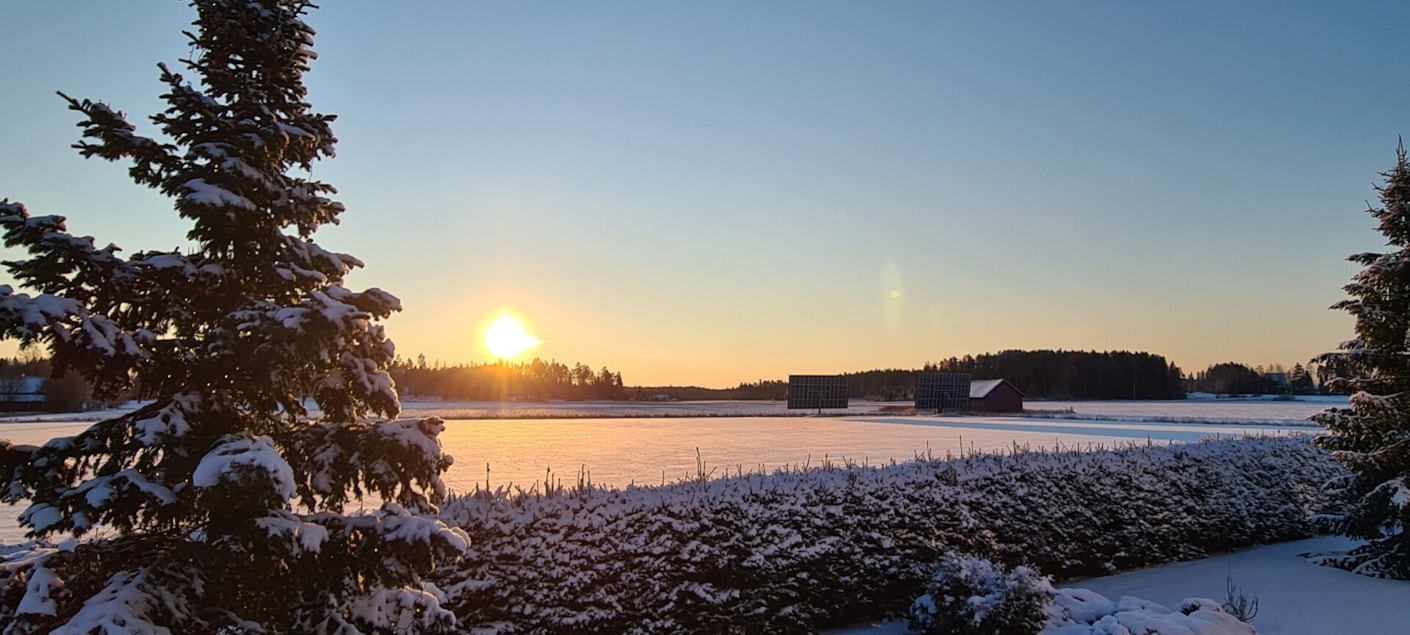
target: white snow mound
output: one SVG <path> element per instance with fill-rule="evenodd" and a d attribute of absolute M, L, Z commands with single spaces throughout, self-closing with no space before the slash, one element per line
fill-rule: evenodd
<path fill-rule="evenodd" d="M 1257 630 L 1224 611 L 1218 601 L 1202 598 L 1187 598 L 1174 610 L 1154 602 L 1126 595 L 1115 602 L 1091 590 L 1078 588 L 1057 589 L 1057 595 L 1051 608 L 1049 624 L 1039 635 L 1257 635 Z"/>

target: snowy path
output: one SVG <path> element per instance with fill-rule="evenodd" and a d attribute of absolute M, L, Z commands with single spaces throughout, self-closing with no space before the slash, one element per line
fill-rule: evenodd
<path fill-rule="evenodd" d="M 1172 607 L 1187 597 L 1207 597 L 1223 602 L 1227 575 L 1232 572 L 1236 585 L 1259 600 L 1260 611 L 1252 623 L 1261 635 L 1341 635 L 1410 633 L 1410 582 L 1373 579 L 1336 569 L 1305 563 L 1298 554 L 1344 550 L 1357 543 L 1338 537 L 1321 537 L 1240 551 L 1191 562 L 1178 563 L 1099 578 L 1075 581 L 1060 586 L 1087 588 L 1114 599 L 1127 594 Z M 830 635 L 901 635 L 909 632 L 902 622 L 889 622 L 834 630 Z"/>
<path fill-rule="evenodd" d="M 1200 596 L 1224 600 L 1226 577 L 1231 571 L 1236 585 L 1260 599 L 1260 611 L 1253 623 L 1261 635 L 1305 635 L 1410 633 L 1410 582 L 1374 579 L 1337 569 L 1309 564 L 1297 556 L 1301 554 L 1350 549 L 1356 543 L 1341 537 L 1322 537 L 1247 550 L 1190 562 L 1175 564 L 1072 583 L 1112 597 L 1132 595 L 1171 605 L 1187 597 Z"/>

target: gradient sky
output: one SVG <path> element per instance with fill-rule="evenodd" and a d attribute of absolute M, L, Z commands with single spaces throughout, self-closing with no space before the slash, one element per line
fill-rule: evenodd
<path fill-rule="evenodd" d="M 536 355 L 621 371 L 629 385 L 692 384 L 720 387 L 788 374 L 918 366 L 928 360 L 1011 348 L 1130 349 L 1163 354 L 1189 372 L 1227 360 L 1258 364 L 1303 362 L 1353 335 L 1350 317 L 1327 310 L 1356 269 L 1344 256 L 1384 244 L 1364 210 L 1380 172 L 1392 166 L 1397 136 L 1410 131 L 1410 88 L 1403 43 L 1410 3 L 1240 2 L 383 2 L 336 0 L 310 15 L 320 56 L 307 80 L 316 109 L 338 115 L 339 157 L 316 167 L 314 175 L 337 186 L 349 212 L 318 240 L 367 262 L 348 286 L 379 286 L 401 297 L 406 310 L 386 324 L 402 355 L 451 362 L 488 361 L 478 331 L 502 309 L 513 309 L 545 343 Z M 71 230 L 134 251 L 182 246 L 186 229 L 165 200 L 128 182 L 124 167 L 81 158 L 68 147 L 80 133 L 55 91 L 105 101 L 139 119 L 159 109 L 156 61 L 175 62 L 190 51 L 181 32 L 195 16 L 182 2 L 65 1 L 0 3 L 0 196 L 25 202 L 33 213 L 68 215 Z"/>

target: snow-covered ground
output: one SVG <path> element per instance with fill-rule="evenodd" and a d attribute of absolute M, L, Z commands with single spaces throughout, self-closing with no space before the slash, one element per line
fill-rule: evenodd
<path fill-rule="evenodd" d="M 1154 401 L 1030 401 L 1025 403 L 1025 409 L 1037 413 L 1063 413 L 1070 410 L 1075 416 L 1115 420 L 1153 420 L 1219 423 L 1242 421 L 1265 421 L 1288 425 L 1307 423 L 1306 418 L 1326 408 L 1347 405 L 1347 396 L 1299 396 L 1289 401 L 1269 396 L 1235 399 L 1216 398 L 1212 395 L 1196 393 L 1184 400 Z"/>
<path fill-rule="evenodd" d="M 445 419 L 526 418 L 581 418 L 801 416 L 813 415 L 813 411 L 788 410 L 785 402 L 769 401 L 598 402 L 541 402 L 537 403 L 449 402 L 406 398 L 403 402 L 404 416 L 438 416 Z M 1133 421 L 1158 419 L 1194 423 L 1219 423 L 1260 421 L 1295 424 L 1328 407 L 1347 404 L 1346 396 L 1301 396 L 1292 401 L 1272 398 L 1223 399 L 1197 393 L 1186 400 L 1148 401 L 1029 401 L 1025 407 L 1031 411 L 1067 411 L 1094 419 L 1118 418 Z M 913 402 L 874 402 L 853 400 L 847 410 L 825 410 L 828 416 L 866 416 L 911 407 Z"/>
<path fill-rule="evenodd" d="M 849 461 L 877 463 L 906 460 L 927 451 L 937 454 L 1011 449 L 1015 444 L 1033 447 L 1109 446 L 1117 443 L 1182 442 L 1210 435 L 1291 434 L 1305 429 L 1265 425 L 1297 422 L 1321 409 L 1346 403 L 1343 397 L 1290 401 L 1201 399 L 1161 402 L 1029 402 L 1030 410 L 1072 410 L 1073 418 L 1060 420 L 1006 417 L 920 417 L 877 415 L 880 408 L 893 404 L 855 402 L 850 410 L 827 413 L 833 416 L 777 418 L 790 413 L 780 402 L 552 403 L 512 404 L 405 400 L 403 417 L 438 416 L 451 420 L 442 440 L 458 461 L 446 479 L 454 490 L 467 491 L 485 483 L 487 462 L 492 486 L 540 481 L 547 475 L 571 484 L 581 468 L 590 471 L 594 483 L 611 485 L 672 481 L 696 474 L 701 459 L 712 474 Z M 1223 598 L 1226 574 L 1232 572 L 1237 584 L 1260 599 L 1260 613 L 1254 624 L 1262 634 L 1410 632 L 1410 583 L 1376 580 L 1302 562 L 1297 553 L 1347 548 L 1350 543 L 1339 538 L 1321 538 L 1074 583 L 1115 599 L 1129 594 L 1174 607 L 1187 597 Z M 41 443 L 52 437 L 76 434 L 90 422 L 122 413 L 120 409 L 76 415 L 22 415 L 0 419 L 0 436 L 21 443 Z M 905 625 L 896 622 L 843 630 L 836 633 L 906 633 Z M 7 518 L 0 522 L 0 545 L 20 541 L 18 528 Z M 1176 424 L 1149 419 L 1177 419 L 1224 425 Z"/>
<path fill-rule="evenodd" d="M 402 400 L 402 418 L 435 416 L 446 419 L 537 419 L 696 417 L 807 416 L 817 413 L 810 410 L 788 410 L 784 401 L 697 401 L 667 402 L 605 401 L 511 402 L 449 401 L 429 399 L 407 398 Z M 0 416 L 0 423 L 73 422 L 92 422 L 107 419 L 135 409 L 140 404 L 132 402 L 118 408 L 72 413 L 22 413 Z M 911 404 L 854 401 L 849 409 L 830 409 L 823 412 L 830 415 L 874 413 L 885 407 Z M 310 412 L 317 413 L 316 405 L 309 402 Z"/>
<path fill-rule="evenodd" d="M 621 487 L 631 484 L 657 484 L 696 477 L 701 469 L 715 477 L 740 471 L 759 472 L 850 462 L 874 465 L 909 460 L 928 454 L 939 456 L 1012 450 L 1016 446 L 1035 449 L 1112 447 L 1119 444 L 1185 442 L 1209 436 L 1255 434 L 1296 434 L 1306 429 L 1288 427 L 1027 419 L 1007 417 L 866 416 L 832 417 L 737 417 L 711 416 L 695 418 L 603 418 L 450 420 L 439 439 L 456 462 L 444 478 L 451 491 L 468 492 L 489 483 L 491 488 L 514 484 L 526 489 L 546 478 L 566 484 L 576 483 L 581 470 L 594 484 Z M 0 424 L 0 436 L 18 444 L 40 445 L 52 437 L 79 434 L 87 422 L 44 420 L 33 422 Z M 21 537 L 9 514 L 0 505 L 0 544 L 14 543 Z M 434 413 L 411 401 L 408 417 Z"/>
<path fill-rule="evenodd" d="M 1232 575 L 1236 585 L 1259 600 L 1259 611 L 1252 623 L 1261 635 L 1342 635 L 1410 633 L 1410 582 L 1375 579 L 1305 562 L 1298 554 L 1345 550 L 1357 544 L 1341 537 L 1322 537 L 1245 550 L 1196 561 L 1172 564 L 1100 578 L 1076 581 L 1061 586 L 1086 588 L 1108 597 L 1135 596 L 1172 607 L 1189 597 L 1202 597 L 1225 601 L 1227 576 Z M 832 635 L 901 635 L 909 632 L 903 622 L 889 622 L 832 631 Z"/>

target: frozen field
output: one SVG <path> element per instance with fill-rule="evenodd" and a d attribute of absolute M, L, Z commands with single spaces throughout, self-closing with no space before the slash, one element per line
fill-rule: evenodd
<path fill-rule="evenodd" d="M 1027 410 L 1042 413 L 1070 410 L 1077 415 L 1116 419 L 1128 419 L 1199 420 L 1213 422 L 1244 421 L 1271 421 L 1283 423 L 1304 422 L 1309 416 L 1330 407 L 1347 405 L 1347 396 L 1302 396 L 1294 400 L 1277 400 L 1269 398 L 1229 399 L 1216 399 L 1211 396 L 1196 395 L 1189 399 L 1168 401 L 1030 401 L 1024 404 Z"/>
<path fill-rule="evenodd" d="M 481 487 L 517 486 L 528 490 L 546 479 L 566 485 L 577 483 L 580 475 L 599 485 L 661 484 L 697 476 L 702 471 L 717 478 L 740 471 L 769 471 L 850 462 L 873 465 L 910 460 L 929 453 L 935 456 L 980 451 L 1011 451 L 1015 448 L 1094 447 L 1125 443 L 1185 442 L 1212 435 L 1295 434 L 1308 429 L 1263 425 L 1214 425 L 976 417 L 853 416 L 845 417 L 747 417 L 712 416 L 683 418 L 507 419 L 451 420 L 440 440 L 456 461 L 445 478 L 452 491 L 466 492 Z M 53 437 L 77 434 L 89 424 L 81 422 L 42 421 L 0 424 L 0 436 L 19 444 L 41 444 Z M 0 523 L 0 544 L 13 543 L 20 537 L 10 517 L 20 510 L 15 509 Z M 408 417 L 425 411 L 408 409 Z"/>
<path fill-rule="evenodd" d="M 451 419 L 441 438 L 448 452 L 457 458 L 446 479 L 453 490 L 466 492 L 485 485 L 541 488 L 545 478 L 570 486 L 582 476 L 599 485 L 657 484 L 706 474 L 715 478 L 736 472 L 796 468 L 850 462 L 875 465 L 930 454 L 936 456 L 978 451 L 1109 446 L 1124 443 L 1180 443 L 1208 436 L 1254 434 L 1282 435 L 1316 432 L 1304 426 L 1276 426 L 1277 421 L 1300 418 L 1337 402 L 1303 402 L 1195 400 L 1182 402 L 1038 402 L 1040 410 L 1073 408 L 1073 419 L 862 415 L 886 404 L 854 405 L 849 416 L 758 416 L 785 412 L 781 404 L 734 402 L 646 404 L 624 413 L 621 404 L 534 404 L 533 418 L 503 419 L 516 405 L 406 402 L 404 416 L 449 416 L 476 407 L 480 419 Z M 1323 633 L 1328 625 L 1366 624 L 1381 627 L 1410 619 L 1410 584 L 1366 579 L 1302 563 L 1292 555 L 1299 549 L 1342 547 L 1333 538 L 1306 546 L 1281 545 L 1200 562 L 1179 564 L 1081 583 L 1113 598 L 1130 593 L 1170 605 L 1191 594 L 1221 598 L 1224 572 L 1231 566 L 1239 583 L 1263 601 L 1263 614 L 1254 624 L 1267 634 Z M 40 421 L 0 423 L 0 437 L 31 444 L 78 433 L 89 424 L 55 416 Z M 13 507 L 0 518 L 0 545 L 22 542 Z M 905 625 L 894 622 L 836 632 L 858 634 L 906 633 Z M 1126 419 L 1177 417 L 1219 420 L 1220 424 L 1169 423 Z M 1329 588 L 1348 589 L 1336 599 L 1309 600 Z M 1351 606 L 1358 620 L 1347 622 L 1336 616 Z"/>
<path fill-rule="evenodd" d="M 811 416 L 813 411 L 788 410 L 782 401 L 717 401 L 641 402 L 610 401 L 513 403 L 403 399 L 403 417 L 437 416 L 446 419 L 568 419 L 705 417 Z M 1327 407 L 1347 404 L 1344 396 L 1315 396 L 1283 401 L 1268 398 L 1220 399 L 1196 394 L 1191 399 L 1166 401 L 1028 401 L 1025 406 L 1029 411 L 1044 416 L 1070 411 L 1078 417 L 1131 420 L 1174 419 L 1191 422 L 1225 423 L 1242 421 L 1296 423 Z M 0 417 L 0 426 L 12 422 L 44 422 L 65 423 L 105 419 L 137 406 L 129 403 L 125 408 L 80 413 L 38 414 L 27 413 Z M 874 402 L 854 400 L 847 410 L 826 410 L 825 415 L 867 416 L 910 407 L 912 402 Z"/>
<path fill-rule="evenodd" d="M 511 484 L 527 487 L 548 477 L 571 485 L 584 469 L 593 483 L 620 487 L 632 484 L 658 484 L 698 476 L 702 461 L 705 474 L 717 477 L 730 473 L 820 466 L 823 462 L 871 464 L 910 460 L 928 453 L 937 456 L 978 451 L 1011 451 L 1016 445 L 1033 449 L 1155 442 L 1184 442 L 1211 435 L 1290 434 L 1306 429 L 1282 427 L 1039 420 L 1001 417 L 872 417 L 731 418 L 453 421 L 441 439 L 457 460 L 446 479 L 453 489 L 464 492 L 485 484 L 488 463 L 490 488 Z"/>
<path fill-rule="evenodd" d="M 787 410 L 785 402 L 751 401 L 658 402 L 570 402 L 534 403 L 454 402 L 403 400 L 405 416 L 437 416 L 447 419 L 526 418 L 594 418 L 800 416 L 813 414 L 809 411 Z M 1205 395 L 1194 395 L 1191 399 L 1166 401 L 1028 401 L 1027 410 L 1044 413 L 1071 410 L 1074 415 L 1105 419 L 1173 419 L 1192 422 L 1201 420 L 1216 423 L 1247 421 L 1297 423 L 1326 408 L 1347 403 L 1345 396 L 1314 396 L 1285 401 L 1270 398 L 1218 399 Z M 848 410 L 829 410 L 824 414 L 841 415 L 871 415 L 886 409 L 909 408 L 912 402 L 870 402 L 853 400 Z"/>

